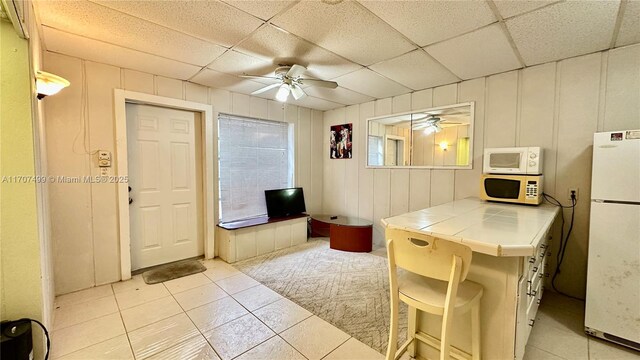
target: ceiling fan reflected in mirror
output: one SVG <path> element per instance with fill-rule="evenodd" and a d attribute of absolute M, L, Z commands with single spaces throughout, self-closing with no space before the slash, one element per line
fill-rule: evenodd
<path fill-rule="evenodd" d="M 277 101 L 284 102 L 288 99 L 290 93 L 296 101 L 307 95 L 302 88 L 303 85 L 323 87 L 333 89 L 338 86 L 337 82 L 306 78 L 301 77 L 306 70 L 304 66 L 295 64 L 290 66 L 286 65 L 282 65 L 275 69 L 275 76 L 241 75 L 242 78 L 267 79 L 277 81 L 276 83 L 266 86 L 251 93 L 251 95 L 255 95 L 260 94 L 275 88 L 279 88 L 275 96 Z"/>
<path fill-rule="evenodd" d="M 440 124 L 443 118 L 439 117 L 430 114 L 422 118 L 416 119 L 413 122 L 413 129 L 416 130 L 424 129 L 425 134 L 437 133 L 443 130 Z"/>
<path fill-rule="evenodd" d="M 441 116 L 437 116 L 432 114 L 427 114 L 427 116 L 413 120 L 413 130 L 424 129 L 425 134 L 428 135 L 432 133 L 438 133 L 442 131 L 444 125 L 459 125 L 463 123 L 457 122 L 449 121 L 445 119 Z"/>

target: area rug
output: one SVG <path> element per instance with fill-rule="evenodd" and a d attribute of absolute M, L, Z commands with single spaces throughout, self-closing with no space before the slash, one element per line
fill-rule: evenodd
<path fill-rule="evenodd" d="M 194 274 L 201 272 L 206 271 L 206 267 L 197 260 L 185 260 L 159 266 L 141 274 L 146 284 L 154 284 Z"/>
<path fill-rule="evenodd" d="M 387 258 L 366 253 L 358 253 L 346 252 L 330 249 L 328 240 L 312 240 L 304 244 L 232 264 L 239 270 L 314 314 L 344 331 L 355 338 L 382 353 L 386 352 L 389 327 L 389 288 L 387 264 Z M 399 344 L 403 343 L 406 338 L 407 318 L 405 305 L 401 303 L 400 313 Z"/>

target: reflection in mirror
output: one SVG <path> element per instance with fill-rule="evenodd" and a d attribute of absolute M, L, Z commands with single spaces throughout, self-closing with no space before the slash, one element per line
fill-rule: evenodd
<path fill-rule="evenodd" d="M 471 115 L 470 106 L 465 106 L 440 109 L 434 109 L 412 114 L 412 160 L 412 166 L 465 167 L 470 165 L 470 137 Z"/>
<path fill-rule="evenodd" d="M 474 107 L 474 103 L 464 103 L 417 111 L 412 113 L 397 114 L 370 119 L 368 123 L 367 165 L 388 167 L 403 166 L 446 168 L 471 168 L 471 159 Z"/>
<path fill-rule="evenodd" d="M 410 151 L 411 123 L 411 116 L 411 114 L 394 117 L 389 117 L 369 122 L 368 137 L 368 165 L 373 166 L 409 166 Z"/>

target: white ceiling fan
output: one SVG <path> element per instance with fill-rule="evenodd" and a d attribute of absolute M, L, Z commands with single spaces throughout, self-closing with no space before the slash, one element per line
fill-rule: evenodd
<path fill-rule="evenodd" d="M 412 125 L 413 130 L 425 129 L 425 134 L 436 133 L 442 131 L 443 125 L 447 126 L 447 125 L 451 126 L 460 125 L 463 123 L 459 122 L 449 121 L 446 119 L 444 119 L 442 115 L 438 116 L 439 115 L 429 114 L 422 118 L 417 119 L 413 120 Z"/>
<path fill-rule="evenodd" d="M 275 76 L 241 75 L 241 77 L 246 78 L 268 79 L 278 81 L 277 83 L 258 89 L 250 94 L 255 95 L 265 92 L 274 88 L 279 87 L 278 91 L 275 99 L 281 102 L 286 102 L 290 92 L 296 101 L 307 95 L 302 88 L 302 85 L 316 86 L 334 89 L 339 85 L 335 82 L 301 77 L 306 70 L 304 66 L 295 64 L 293 65 L 282 65 L 275 69 Z"/>

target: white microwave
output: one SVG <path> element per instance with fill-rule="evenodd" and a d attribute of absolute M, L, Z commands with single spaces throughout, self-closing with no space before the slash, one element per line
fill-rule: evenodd
<path fill-rule="evenodd" d="M 491 201 L 533 205 L 539 205 L 543 199 L 543 187 L 544 175 L 510 175 L 488 174 L 483 174 L 481 178 L 480 199 Z"/>
<path fill-rule="evenodd" d="M 542 174 L 543 166 L 543 149 L 540 147 L 513 147 L 511 148 L 488 148 L 484 150 L 483 168 L 483 172 L 487 174 L 507 174 L 530 175 L 538 175 Z"/>

